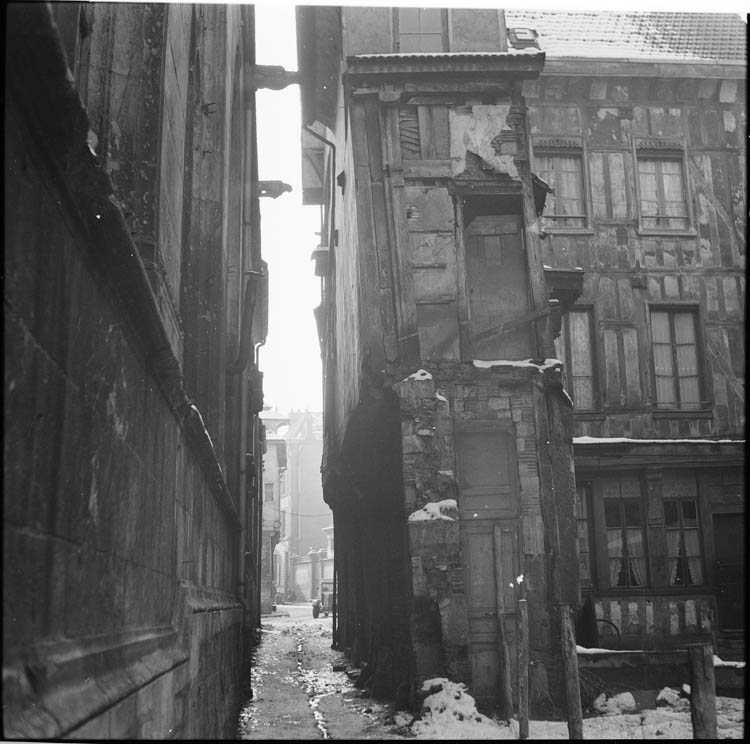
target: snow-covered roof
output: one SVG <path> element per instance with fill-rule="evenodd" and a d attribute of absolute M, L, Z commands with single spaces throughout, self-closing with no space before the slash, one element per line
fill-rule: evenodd
<path fill-rule="evenodd" d="M 510 49 L 504 52 L 431 52 L 406 52 L 384 53 L 373 53 L 354 55 L 357 60 L 398 60 L 421 59 L 462 59 L 470 60 L 474 58 L 490 58 L 499 60 L 510 57 L 527 56 L 536 56 L 541 54 L 543 50 L 531 47 L 520 49 Z"/>
<path fill-rule="evenodd" d="M 504 10 L 507 28 L 532 28 L 538 33 L 541 50 L 546 52 L 547 60 L 559 58 L 597 58 L 635 61 L 706 62 L 745 63 L 747 26 L 740 15 L 727 13 L 666 12 L 553 11 L 528 9 L 524 10 Z"/>

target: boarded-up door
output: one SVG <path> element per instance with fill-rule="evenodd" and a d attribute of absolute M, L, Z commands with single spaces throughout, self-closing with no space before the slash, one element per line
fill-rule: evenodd
<path fill-rule="evenodd" d="M 717 602 L 719 626 L 722 630 L 744 629 L 744 513 L 733 513 L 731 514 L 715 514 L 713 520 L 716 561 Z"/>
<path fill-rule="evenodd" d="M 502 667 L 502 655 L 499 643 L 498 616 L 502 617 L 512 665 L 512 678 L 515 678 L 515 603 L 511 584 L 519 572 L 518 529 L 518 497 L 515 474 L 516 463 L 514 441 L 510 433 L 494 431 L 459 432 L 456 437 L 459 492 L 459 511 L 462 555 L 465 573 L 468 611 L 470 664 L 472 674 L 471 693 L 480 704 L 490 706 L 497 705 Z"/>
<path fill-rule="evenodd" d="M 504 359 L 517 360 L 530 358 L 532 351 L 529 318 L 527 270 L 523 246 L 520 217 L 512 215 L 491 215 L 475 217 L 465 231 L 464 236 L 471 331 L 472 354 L 475 359 L 490 360 Z"/>

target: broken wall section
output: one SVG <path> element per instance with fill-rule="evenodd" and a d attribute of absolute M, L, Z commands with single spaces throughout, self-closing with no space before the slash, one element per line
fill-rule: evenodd
<path fill-rule="evenodd" d="M 557 700 L 562 671 L 556 603 L 567 602 L 577 607 L 578 591 L 570 436 L 572 416 L 559 383 L 559 366 L 540 367 L 529 362 L 510 362 L 487 369 L 457 364 L 434 364 L 394 385 L 400 401 L 404 476 L 404 508 L 408 521 L 413 599 L 411 622 L 417 683 L 436 675 L 468 683 L 473 692 L 482 686 L 472 655 L 472 632 L 476 648 L 479 644 L 478 606 L 492 596 L 492 611 L 500 612 L 509 653 L 514 700 L 517 668 L 516 624 L 518 599 L 522 596 L 516 577 L 524 575 L 524 593 L 529 602 L 532 690 L 537 706 Z M 472 459 L 462 448 L 461 437 L 468 432 L 506 437 L 512 454 L 508 459 L 513 490 L 507 494 L 507 510 L 492 511 L 504 496 L 493 497 L 485 514 L 474 510 L 477 479 L 467 472 Z M 483 575 L 472 575 L 470 563 L 478 563 L 473 550 L 492 553 Z M 484 546 L 474 533 L 484 521 L 488 537 Z M 494 657 L 498 672 L 503 662 Z"/>

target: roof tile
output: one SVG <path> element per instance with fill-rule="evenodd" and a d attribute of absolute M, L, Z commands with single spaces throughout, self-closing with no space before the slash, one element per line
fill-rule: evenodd
<path fill-rule="evenodd" d="M 566 57 L 585 57 L 693 61 L 746 62 L 747 26 L 741 16 L 727 13 L 629 12 L 602 12 L 523 10 L 505 10 L 507 28 L 527 27 L 535 29 L 539 35 L 541 49 L 547 53 L 547 58 Z"/>

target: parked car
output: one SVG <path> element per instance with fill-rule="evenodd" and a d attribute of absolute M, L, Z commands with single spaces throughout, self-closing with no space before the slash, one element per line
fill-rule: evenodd
<path fill-rule="evenodd" d="M 326 618 L 333 610 L 333 581 L 329 579 L 324 579 L 321 583 L 320 596 L 312 600 L 312 612 L 314 618 L 318 618 L 322 611 Z"/>

